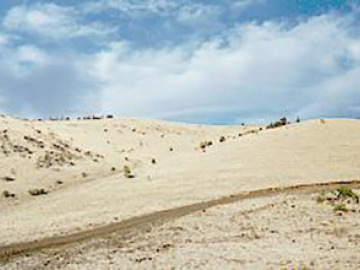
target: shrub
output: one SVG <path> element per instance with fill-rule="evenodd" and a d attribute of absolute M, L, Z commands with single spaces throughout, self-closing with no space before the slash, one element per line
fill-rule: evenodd
<path fill-rule="evenodd" d="M 2 193 L 5 198 L 14 197 L 15 197 L 15 194 L 11 193 L 7 190 L 4 190 L 6 191 L 2 191 L 4 192 Z"/>
<path fill-rule="evenodd" d="M 87 173 L 83 172 L 82 173 L 82 177 L 85 177 L 83 178 L 87 177 Z"/>
<path fill-rule="evenodd" d="M 284 126 L 288 124 L 290 124 L 290 122 L 286 119 L 288 118 L 284 117 L 274 123 L 270 123 L 266 128 L 266 129 L 270 129 L 279 127 Z"/>
<path fill-rule="evenodd" d="M 349 198 L 354 199 L 358 204 L 359 202 L 359 196 L 353 191 L 350 188 L 346 187 L 342 187 L 338 189 L 337 190 L 337 197 L 340 198 Z"/>
<path fill-rule="evenodd" d="M 111 169 L 112 172 L 115 172 L 116 170 L 115 166 L 114 168 L 113 166 Z"/>
<path fill-rule="evenodd" d="M 205 149 L 207 146 L 207 142 L 205 141 L 200 143 L 200 147 L 201 149 Z"/>
<path fill-rule="evenodd" d="M 157 163 L 155 158 L 152 159 L 152 164 L 156 164 Z"/>
<path fill-rule="evenodd" d="M 334 211 L 337 212 L 348 212 L 348 210 L 344 204 L 339 204 L 334 206 Z"/>
<path fill-rule="evenodd" d="M 37 196 L 49 194 L 48 193 L 45 189 L 31 189 L 30 191 L 29 189 L 29 194 L 32 196 Z"/>
<path fill-rule="evenodd" d="M 225 142 L 226 138 L 223 136 L 221 136 L 219 140 L 219 142 Z"/>
<path fill-rule="evenodd" d="M 128 168 L 130 167 L 125 165 L 123 169 L 124 174 L 125 178 L 130 178 L 128 179 L 133 178 L 135 177 L 132 173 L 130 168 Z"/>
<path fill-rule="evenodd" d="M 317 203 L 323 203 L 326 199 L 324 195 L 319 195 L 319 197 L 318 195 L 316 199 Z"/>
<path fill-rule="evenodd" d="M 3 179 L 8 182 L 12 182 L 16 180 L 15 179 L 14 177 L 7 176 L 6 175 Z"/>

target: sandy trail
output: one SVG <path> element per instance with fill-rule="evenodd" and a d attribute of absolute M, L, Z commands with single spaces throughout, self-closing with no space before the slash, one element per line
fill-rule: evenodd
<path fill-rule="evenodd" d="M 158 226 L 170 220 L 176 219 L 181 217 L 198 211 L 205 210 L 212 207 L 234 203 L 242 200 L 272 196 L 280 194 L 293 194 L 312 193 L 332 190 L 344 186 L 352 188 L 360 188 L 360 180 L 353 180 L 351 181 L 340 181 L 324 183 L 298 185 L 278 188 L 273 188 L 263 189 L 240 193 L 213 200 L 202 202 L 167 210 L 152 213 L 132 218 L 93 229 L 72 234 L 56 237 L 51 237 L 29 242 L 22 242 L 0 247 L 0 261 L 6 262 L 15 257 L 47 249 L 61 248 L 71 244 L 76 244 L 98 238 L 104 238 L 116 232 L 118 238 L 126 238 L 130 234 L 140 234 L 149 228 Z"/>

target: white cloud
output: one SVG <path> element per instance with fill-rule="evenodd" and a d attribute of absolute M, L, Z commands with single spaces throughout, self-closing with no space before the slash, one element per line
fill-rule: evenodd
<path fill-rule="evenodd" d="M 183 24 L 194 25 L 206 25 L 211 26 L 219 23 L 219 17 L 222 11 L 221 11 L 220 7 L 216 6 L 199 4 L 187 4 L 180 8 L 177 16 L 177 20 Z"/>
<path fill-rule="evenodd" d="M 0 64 L 0 95 L 7 98 L 12 111 L 33 111 L 43 115 L 59 113 L 59 115 L 75 111 L 79 113 L 115 113 L 140 117 L 151 117 L 170 118 L 180 120 L 197 120 L 222 119 L 241 121 L 248 119 L 275 118 L 283 115 L 307 117 L 347 117 L 359 115 L 360 92 L 357 87 L 360 83 L 360 38 L 352 33 L 347 19 L 340 19 L 334 16 L 320 16 L 303 22 L 292 28 L 278 23 L 252 24 L 241 25 L 209 41 L 195 44 L 180 44 L 175 48 L 149 49 L 134 49 L 129 42 L 113 42 L 99 52 L 91 54 L 80 53 L 56 54 L 28 45 L 7 52 L 3 51 L 3 55 L 12 55 L 11 59 Z M 22 61 L 30 61 L 33 65 L 21 65 Z M 13 69 L 8 67 L 18 66 L 28 71 Z"/>
<path fill-rule="evenodd" d="M 25 32 L 34 33 L 38 35 L 56 39 L 66 39 L 75 37 L 98 36 L 102 36 L 110 33 L 114 30 L 99 23 L 81 23 L 81 14 L 75 8 L 67 6 L 60 6 L 52 3 L 44 4 L 37 3 L 37 4 L 30 6 L 23 5 L 21 6 L 16 6 L 9 10 L 3 21 L 4 27 L 9 30 L 13 30 L 21 32 Z"/>
<path fill-rule="evenodd" d="M 172 117 L 180 119 L 187 119 L 189 115 L 234 114 L 233 119 L 238 115 L 260 117 L 271 116 L 276 117 L 285 114 L 295 115 L 301 112 L 306 118 L 322 114 L 334 117 L 341 106 L 348 106 L 344 113 L 351 115 L 360 96 L 357 86 L 360 78 L 360 66 L 356 44 L 360 41 L 346 30 L 345 21 L 329 16 L 322 16 L 303 23 L 292 29 L 273 23 L 261 25 L 247 24 L 232 31 L 225 40 L 220 38 L 203 44 L 192 51 L 190 55 L 187 50 L 180 47 L 173 49 L 133 51 L 122 44 L 113 46 L 97 55 L 89 72 L 101 82 L 100 90 L 94 101 L 100 110 L 117 111 L 135 116 L 160 117 Z"/>
<path fill-rule="evenodd" d="M 89 2 L 84 5 L 84 9 L 86 12 L 93 13 L 102 12 L 111 9 L 116 10 L 130 15 L 134 15 L 144 13 L 151 13 L 161 15 L 169 15 L 170 12 L 178 7 L 178 1 L 172 0 L 148 0 L 142 1 L 120 0 L 101 0 Z"/>
<path fill-rule="evenodd" d="M 268 0 L 237 0 L 232 2 L 232 9 L 243 10 L 252 5 L 257 4 L 265 3 Z"/>

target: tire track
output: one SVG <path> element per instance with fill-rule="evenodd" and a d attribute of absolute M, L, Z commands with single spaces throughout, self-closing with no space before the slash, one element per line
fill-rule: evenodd
<path fill-rule="evenodd" d="M 352 188 L 360 188 L 360 180 L 351 180 L 349 181 L 341 181 L 324 183 L 306 184 L 284 187 L 277 187 L 244 192 L 228 196 L 213 200 L 201 202 L 190 205 L 183 206 L 167 210 L 159 211 L 128 219 L 101 227 L 68 235 L 59 236 L 46 238 L 33 241 L 16 243 L 0 247 L 0 262 L 6 262 L 15 257 L 47 249 L 59 248 L 68 245 L 82 242 L 96 238 L 105 237 L 117 232 L 117 238 L 127 238 L 131 233 L 138 232 L 143 232 L 154 226 L 158 226 L 169 220 L 176 219 L 189 214 L 216 206 L 230 204 L 238 201 L 255 198 L 268 196 L 272 196 L 280 194 L 290 194 L 311 193 L 335 189 L 345 185 Z"/>

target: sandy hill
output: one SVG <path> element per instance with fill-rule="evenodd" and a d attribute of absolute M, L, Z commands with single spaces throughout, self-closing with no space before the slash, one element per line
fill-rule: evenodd
<path fill-rule="evenodd" d="M 9 196 L 0 198 L 1 217 L 0 228 L 0 245 L 86 230 L 130 217 L 245 191 L 277 186 L 289 186 L 302 183 L 312 183 L 351 179 L 360 179 L 360 120 L 312 120 L 268 130 L 255 126 L 215 126 L 179 124 L 153 120 L 115 119 L 55 121 L 19 120 L 2 116 L 0 120 L 0 192 L 7 191 Z M 29 194 L 43 189 L 44 195 L 35 196 Z M 125 172 L 125 166 L 129 168 L 130 172 Z"/>

